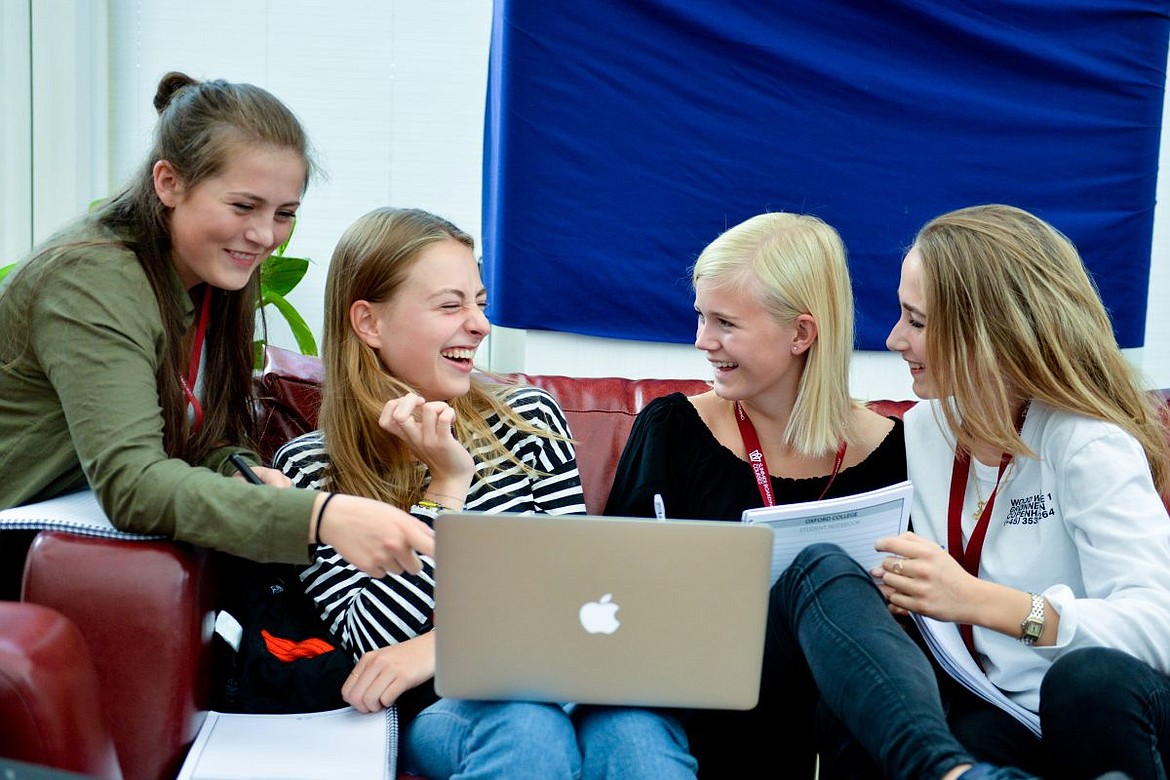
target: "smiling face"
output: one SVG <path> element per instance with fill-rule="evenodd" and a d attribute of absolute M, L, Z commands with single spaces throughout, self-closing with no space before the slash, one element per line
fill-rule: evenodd
<path fill-rule="evenodd" d="M 793 394 L 799 385 L 808 337 L 798 321 L 781 326 L 746 286 L 721 285 L 709 278 L 701 278 L 695 281 L 695 309 L 698 317 L 695 347 L 705 352 L 714 370 L 714 390 L 722 398 L 729 400 L 754 401 L 779 389 Z"/>
<path fill-rule="evenodd" d="M 172 261 L 184 286 L 189 289 L 203 282 L 225 290 L 238 290 L 244 287 L 255 270 L 290 234 L 306 178 L 306 164 L 296 150 L 267 145 L 246 145 L 233 150 L 220 173 L 188 188 L 167 160 L 159 161 L 154 168 L 155 192 L 169 211 L 169 224 L 172 243 Z"/>
<path fill-rule="evenodd" d="M 402 284 L 390 299 L 381 303 L 355 302 L 351 316 L 357 316 L 363 306 L 369 308 L 369 323 L 355 329 L 366 344 L 376 350 L 383 366 L 389 373 L 405 382 L 428 401 L 453 399 L 469 392 L 475 352 L 491 328 L 485 315 L 486 293 L 472 249 L 453 239 L 445 239 L 429 244 L 419 253 Z"/>
<path fill-rule="evenodd" d="M 899 352 L 908 365 L 911 375 L 913 392 L 920 398 L 927 399 L 941 397 L 926 360 L 926 304 L 923 291 L 922 274 L 922 261 L 918 248 L 914 247 L 907 254 L 903 262 L 898 292 L 901 314 L 886 340 L 887 347 L 892 351 Z"/>

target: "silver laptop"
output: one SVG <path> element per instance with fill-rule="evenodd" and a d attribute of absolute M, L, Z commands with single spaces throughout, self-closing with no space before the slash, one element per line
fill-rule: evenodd
<path fill-rule="evenodd" d="M 449 513 L 436 520 L 436 692 L 446 697 L 720 709 L 751 709 L 758 699 L 768 597 L 772 533 L 768 528 L 731 522 L 568 516 Z"/>

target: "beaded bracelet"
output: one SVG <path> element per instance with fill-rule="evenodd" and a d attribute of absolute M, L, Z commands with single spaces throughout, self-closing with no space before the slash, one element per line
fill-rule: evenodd
<path fill-rule="evenodd" d="M 429 500 L 421 499 L 411 506 L 409 513 L 413 516 L 423 521 L 429 526 L 433 527 L 433 523 L 441 513 L 445 511 L 445 507 Z"/>

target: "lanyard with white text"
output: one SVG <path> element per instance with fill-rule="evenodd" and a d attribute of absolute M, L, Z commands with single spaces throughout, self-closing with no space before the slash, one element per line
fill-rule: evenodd
<path fill-rule="evenodd" d="M 754 473 L 764 506 L 775 506 L 775 502 L 770 475 L 758 436 L 754 427 L 740 403 L 736 402 L 734 407 L 737 421 L 748 459 Z M 840 470 L 846 453 L 846 442 L 842 439 L 836 452 L 833 470 L 818 500 L 823 499 Z"/>
<path fill-rule="evenodd" d="M 208 284 L 203 292 L 199 318 L 197 322 L 193 340 L 192 353 L 186 377 L 180 377 L 185 396 L 193 413 L 192 432 L 198 432 L 202 424 L 203 412 L 200 402 L 194 392 L 198 377 L 206 331 L 208 327 L 212 294 L 212 289 Z"/>
<path fill-rule="evenodd" d="M 1001 480 L 1012 459 L 1011 455 L 1006 453 L 1001 456 L 996 483 L 979 515 L 966 547 L 962 543 L 962 521 L 964 500 L 970 469 L 970 456 L 966 451 L 956 448 L 953 464 L 948 509 L 948 549 L 953 558 L 972 576 L 978 577 L 981 555 Z M 973 659 L 979 662 L 974 646 L 972 625 L 968 624 L 959 624 L 960 633 Z M 1017 416 L 1016 423 L 1017 433 L 1021 432 L 1029 404 L 1025 403 Z"/>

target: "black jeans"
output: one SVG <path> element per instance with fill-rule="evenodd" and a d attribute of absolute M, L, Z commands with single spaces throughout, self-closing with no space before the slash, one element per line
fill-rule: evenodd
<path fill-rule="evenodd" d="M 871 767 L 883 777 L 934 780 L 958 764 L 975 761 L 948 728 L 932 663 L 889 612 L 886 603 L 867 572 L 839 547 L 821 544 L 806 548 L 780 578 L 772 590 L 765 663 L 789 676 L 810 675 L 821 695 L 821 712 L 839 724 L 847 742 L 860 747 Z M 822 757 L 833 752 L 830 746 L 822 745 Z"/>
<path fill-rule="evenodd" d="M 1170 754 L 1170 678 L 1141 661 L 1121 651 L 1104 648 L 1084 648 L 1067 653 L 1057 660 L 1047 673 L 1041 686 L 1040 713 L 1046 755 L 1053 769 L 1049 776 L 1069 779 L 1094 778 L 1108 771 L 1120 770 L 1134 780 L 1167 780 L 1166 768 Z"/>
<path fill-rule="evenodd" d="M 1103 648 L 1087 648 L 1066 653 L 1047 672 L 1041 687 L 1040 712 L 1043 742 L 1007 713 L 971 693 L 938 668 L 936 672 L 951 733 L 977 761 L 1014 766 L 1049 780 L 1104 780 L 1112 772 L 1123 772 L 1126 780 L 1167 780 L 1166 768 L 1170 754 L 1170 678 L 1124 652 Z M 818 721 L 821 731 L 833 738 L 822 738 L 822 780 L 867 780 L 908 775 L 881 770 L 853 738 L 850 731 L 821 712 Z"/>

